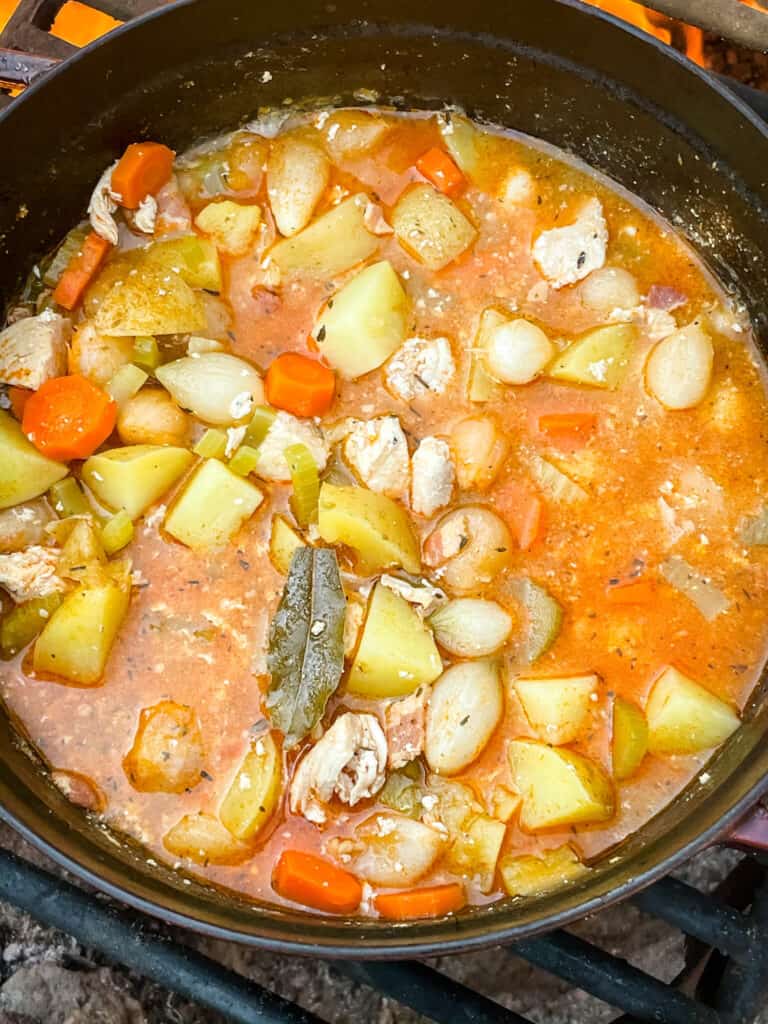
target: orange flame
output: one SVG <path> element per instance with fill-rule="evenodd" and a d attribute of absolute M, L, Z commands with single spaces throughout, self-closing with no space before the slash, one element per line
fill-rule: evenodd
<path fill-rule="evenodd" d="M 58 12 L 49 30 L 51 34 L 76 46 L 83 46 L 123 23 L 76 0 L 67 0 Z M 3 29 L 17 5 L 18 0 L 0 0 L 0 30 Z"/>
<path fill-rule="evenodd" d="M 632 0 L 584 0 L 587 2 L 621 18 L 684 53 L 693 61 L 702 66 L 708 66 L 704 51 L 704 34 L 702 30 L 655 12 Z M 742 0 L 754 6 L 759 6 L 752 0 Z"/>

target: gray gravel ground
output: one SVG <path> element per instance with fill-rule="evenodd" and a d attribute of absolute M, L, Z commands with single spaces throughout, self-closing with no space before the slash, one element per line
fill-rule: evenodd
<path fill-rule="evenodd" d="M 0 1024 L 226 1024 L 220 1016 L 194 1007 L 130 972 L 109 965 L 65 935 L 40 927 L 30 918 L 0 902 Z M 422 1024 L 425 1019 L 366 988 L 336 977 L 324 963 L 269 955 L 230 944 L 181 935 L 209 955 L 312 1011 L 331 1024 Z M 500 948 L 485 952 L 433 961 L 433 965 L 465 984 L 480 989 L 509 1008 L 530 1016 L 538 1024 L 603 1024 L 616 1016 L 615 1011 L 517 960 Z M 668 982 L 683 968 L 683 940 L 681 934 L 625 905 L 584 920 L 571 930 Z M 713 887 L 734 863 L 735 855 L 713 850 L 692 861 L 684 876 L 700 887 Z M 0 845 L 53 870 L 54 866 L 9 830 L 0 825 Z M 758 1022 L 768 1024 L 768 1006 Z"/>

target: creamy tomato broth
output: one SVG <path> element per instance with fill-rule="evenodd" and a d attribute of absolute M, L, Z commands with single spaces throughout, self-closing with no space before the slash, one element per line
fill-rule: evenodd
<path fill-rule="evenodd" d="M 762 664 L 766 635 L 766 394 L 750 327 L 683 240 L 636 199 L 535 140 L 476 126 L 461 116 L 341 110 L 260 122 L 180 156 L 155 143 L 132 146 L 96 185 L 86 221 L 32 274 L 0 337 L 0 374 L 8 399 L 0 416 L 0 565 L 3 700 L 68 797 L 175 866 L 254 899 L 398 919 L 454 913 L 465 904 L 536 893 L 578 879 L 602 854 L 670 801 L 735 729 Z"/>

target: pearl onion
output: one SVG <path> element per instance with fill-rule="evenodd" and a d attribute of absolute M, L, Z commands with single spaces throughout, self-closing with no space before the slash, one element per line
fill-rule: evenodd
<path fill-rule="evenodd" d="M 528 383 L 536 378 L 555 355 L 555 349 L 545 333 L 536 325 L 524 319 L 516 319 L 499 325 L 490 332 L 486 348 L 486 366 L 491 376 L 504 383 L 519 385 Z"/>
<path fill-rule="evenodd" d="M 711 382 L 714 353 L 710 337 L 698 322 L 694 321 L 686 327 L 669 335 L 658 343 L 651 352 L 646 365 L 646 384 L 653 396 L 669 410 L 682 410 L 695 406 L 705 397 Z"/>

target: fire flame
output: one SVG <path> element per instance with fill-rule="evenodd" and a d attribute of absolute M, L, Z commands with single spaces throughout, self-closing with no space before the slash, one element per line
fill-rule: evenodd
<path fill-rule="evenodd" d="M 76 0 L 67 0 L 59 10 L 49 30 L 51 34 L 76 46 L 82 47 L 123 23 Z M 3 29 L 17 5 L 18 0 L 0 0 L 0 30 Z"/>
<path fill-rule="evenodd" d="M 588 3 L 617 16 L 666 43 L 673 46 L 701 66 L 708 66 L 704 51 L 704 34 L 702 30 L 653 11 L 632 0 L 584 0 Z M 742 0 L 754 6 L 759 6 L 752 0 Z"/>

